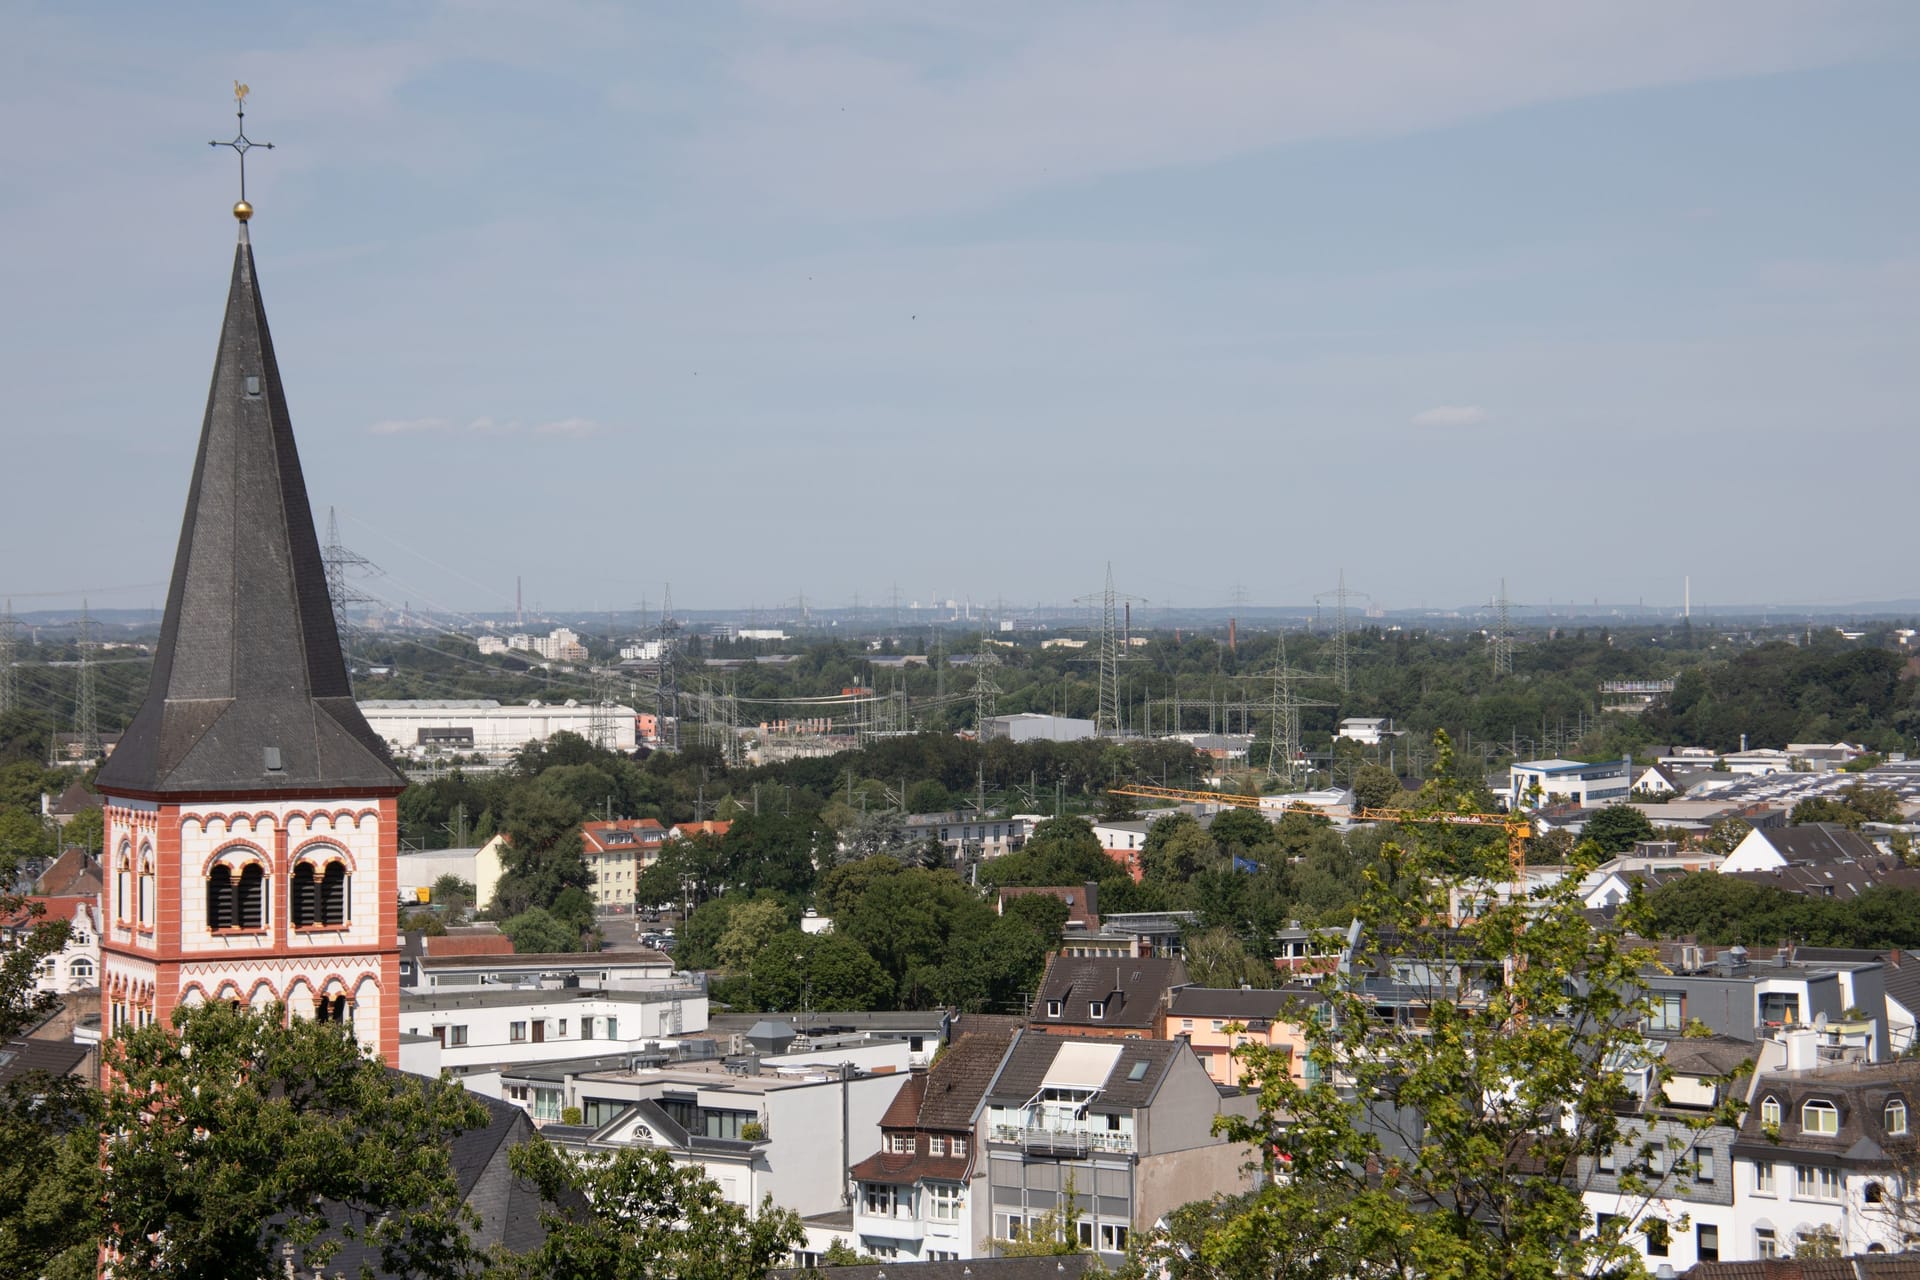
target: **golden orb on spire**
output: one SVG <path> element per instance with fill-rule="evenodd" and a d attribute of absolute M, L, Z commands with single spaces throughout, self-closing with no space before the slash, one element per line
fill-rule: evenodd
<path fill-rule="evenodd" d="M 246 200 L 240 200 L 233 207 L 233 215 L 242 223 L 249 221 L 253 212 L 253 207 Z"/>

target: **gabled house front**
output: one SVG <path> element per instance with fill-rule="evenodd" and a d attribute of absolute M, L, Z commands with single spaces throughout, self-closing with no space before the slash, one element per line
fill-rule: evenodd
<path fill-rule="evenodd" d="M 986 1094 L 984 1122 L 991 1237 L 1001 1240 L 1022 1239 L 1053 1226 L 1112 1266 L 1122 1258 L 1132 1237 L 1184 1203 L 1249 1190 L 1255 1153 L 1247 1146 L 1229 1143 L 1213 1132 L 1218 1114 L 1254 1115 L 1257 1099 L 1218 1087 L 1184 1042 L 1121 1040 L 1047 1035 L 1019 1032 Z"/>
<path fill-rule="evenodd" d="M 985 1166 L 977 1133 L 986 1088 L 998 1071 L 1014 1036 L 1010 1031 L 966 1034 L 953 1042 L 929 1071 L 914 1073 L 880 1121 L 881 1149 L 853 1166 L 854 1195 L 852 1227 L 860 1252 L 891 1261 L 937 1262 L 981 1257 L 991 1218 L 983 1185 Z"/>

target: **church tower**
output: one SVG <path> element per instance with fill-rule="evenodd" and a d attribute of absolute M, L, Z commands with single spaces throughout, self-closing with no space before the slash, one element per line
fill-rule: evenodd
<path fill-rule="evenodd" d="M 230 291 L 147 698 L 96 779 L 105 804 L 106 877 L 102 946 L 103 1032 L 168 1019 L 177 1006 L 218 999 L 260 1006 L 282 1001 L 292 1016 L 349 1022 L 360 1042 L 393 1066 L 398 1062 L 397 797 L 406 785 L 352 699 L 322 561 L 258 283 L 243 198 Z"/>

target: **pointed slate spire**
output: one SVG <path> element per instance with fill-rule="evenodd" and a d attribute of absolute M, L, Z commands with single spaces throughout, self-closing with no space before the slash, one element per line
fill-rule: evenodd
<path fill-rule="evenodd" d="M 243 217 L 222 333 L 160 638 L 146 700 L 97 778 L 101 790 L 134 795 L 394 791 L 406 785 L 352 698 L 331 608 L 325 574 Z"/>

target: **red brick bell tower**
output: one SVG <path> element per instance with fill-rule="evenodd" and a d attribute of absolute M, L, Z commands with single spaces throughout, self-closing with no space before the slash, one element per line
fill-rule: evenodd
<path fill-rule="evenodd" d="M 106 818 L 102 953 L 103 1035 L 127 1024 L 167 1019 L 180 1004 L 209 1000 L 286 1004 L 290 1016 L 350 1022 L 357 1039 L 393 1066 L 398 1061 L 397 797 L 406 785 L 353 701 L 247 231 L 252 209 L 243 200 L 230 291 L 147 699 L 97 777 Z"/>

